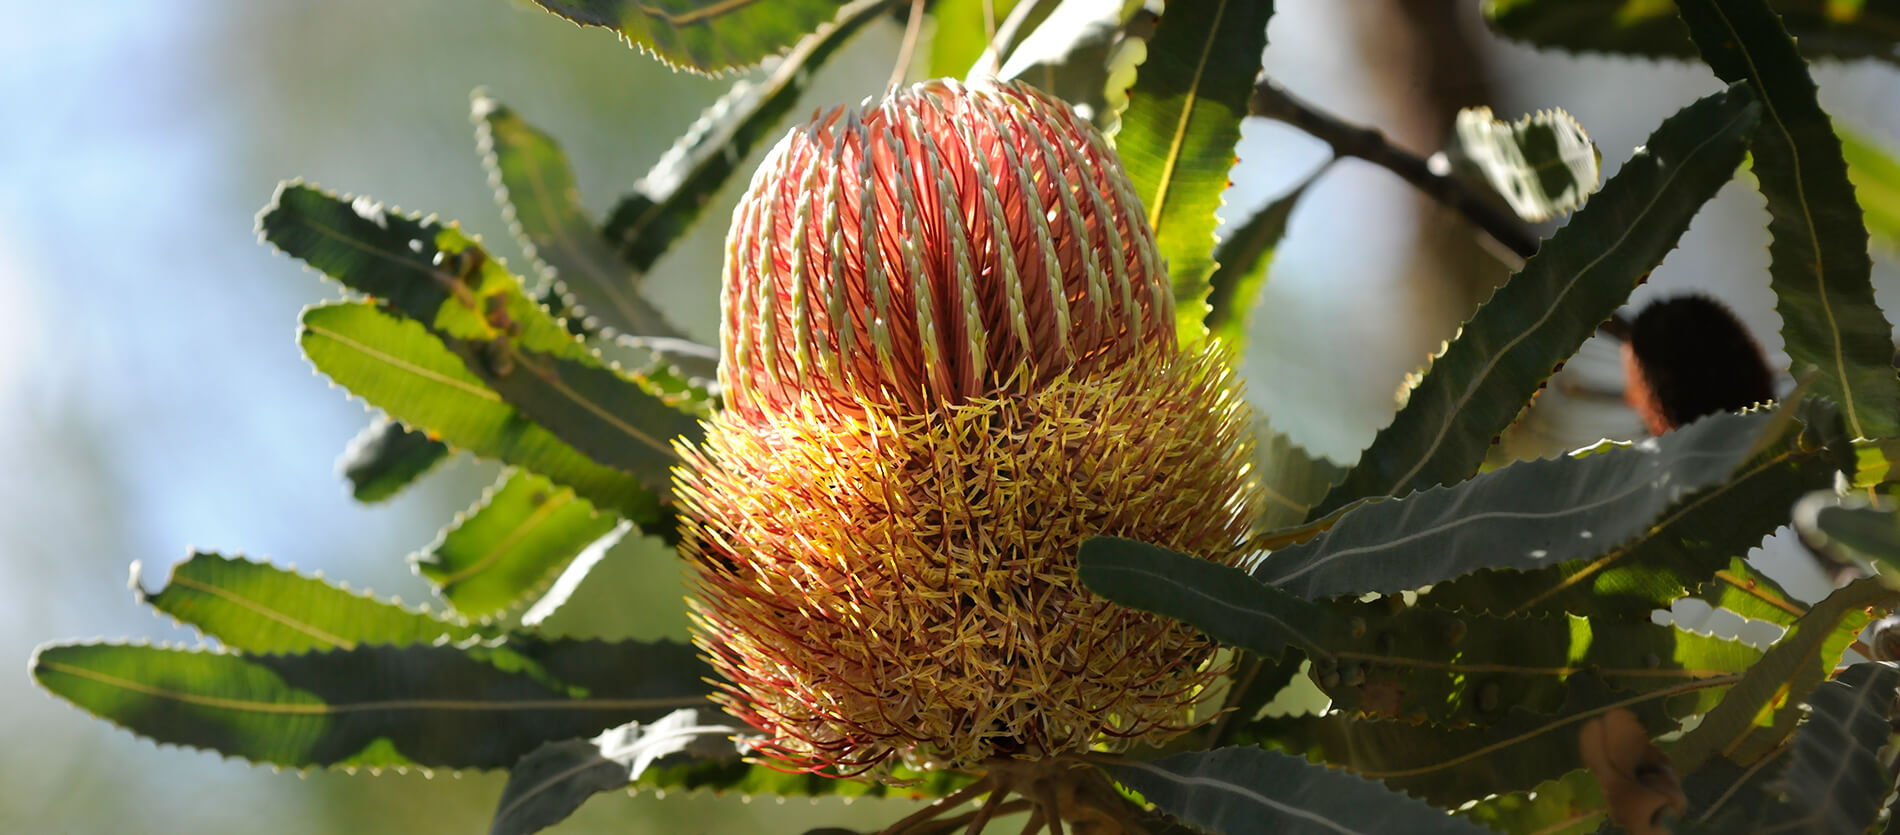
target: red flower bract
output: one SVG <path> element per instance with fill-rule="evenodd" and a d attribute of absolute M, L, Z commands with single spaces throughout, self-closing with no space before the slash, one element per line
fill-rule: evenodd
<path fill-rule="evenodd" d="M 1097 132 L 1066 105 L 1025 86 L 965 86 L 945 81 L 919 85 L 865 109 L 835 109 L 790 132 L 762 165 L 734 216 L 723 292 L 722 373 L 728 408 L 751 416 L 813 397 L 849 409 L 861 399 L 915 413 L 1004 389 L 1026 390 L 1063 372 L 1118 365 L 1144 344 L 1173 344 L 1171 296 L 1148 229 L 1122 168 Z"/>

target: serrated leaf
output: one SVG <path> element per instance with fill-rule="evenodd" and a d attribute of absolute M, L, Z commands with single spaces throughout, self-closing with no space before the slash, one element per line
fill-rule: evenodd
<path fill-rule="evenodd" d="M 1258 529 L 1270 531 L 1296 525 L 1305 519 L 1310 508 L 1322 498 L 1330 488 L 1344 477 L 1346 468 L 1326 458 L 1309 452 L 1290 438 L 1261 421 L 1256 424 L 1256 459 L 1260 482 L 1266 497 L 1266 507 L 1257 523 Z"/>
<path fill-rule="evenodd" d="M 1724 835 L 1749 831 L 1761 823 L 1761 811 L 1769 799 L 1770 788 L 1787 760 L 1787 749 L 1783 748 L 1770 753 L 1746 768 L 1717 756 L 1681 781 L 1688 801 L 1688 812 L 1674 825 L 1673 832 L 1683 835 Z"/>
<path fill-rule="evenodd" d="M 1692 773 L 1717 755 L 1741 765 L 1749 765 L 1785 740 L 1800 717 L 1799 706 L 1809 693 L 1830 675 L 1843 652 L 1868 621 L 1867 607 L 1892 604 L 1900 598 L 1874 578 L 1863 578 L 1835 591 L 1798 620 L 1696 726 L 1668 750 L 1679 770 Z"/>
<path fill-rule="evenodd" d="M 1900 670 L 1889 664 L 1861 663 L 1848 668 L 1833 680 L 1822 683 L 1808 699 L 1809 716 L 1794 736 L 1790 759 L 1781 780 L 1780 802 L 1767 809 L 1764 830 L 1774 832 L 1841 833 L 1866 831 L 1875 821 L 1887 799 L 1891 776 L 1878 752 L 1889 742 L 1896 688 L 1900 686 Z"/>
<path fill-rule="evenodd" d="M 1642 621 L 1717 575 L 1732 559 L 1754 547 L 1789 519 L 1789 510 L 1801 494 L 1833 484 L 1836 468 L 1825 452 L 1803 440 L 1766 449 L 1719 484 L 1709 486 L 1670 508 L 1635 540 L 1594 558 L 1536 570 L 1488 570 L 1434 587 L 1424 599 L 1432 605 L 1448 608 L 1528 614 L 1569 612 Z"/>
<path fill-rule="evenodd" d="M 1536 112 L 1511 123 L 1495 120 L 1489 107 L 1472 107 L 1459 110 L 1454 125 L 1454 149 L 1457 158 L 1475 167 L 1486 182 L 1499 194 L 1522 220 L 1537 223 L 1570 213 L 1583 205 L 1599 183 L 1599 155 L 1579 122 L 1561 109 Z"/>
<path fill-rule="evenodd" d="M 1835 131 L 1841 143 L 1843 156 L 1848 166 L 1848 176 L 1855 189 L 1855 196 L 1862 209 L 1864 222 L 1874 242 L 1886 247 L 1889 252 L 1900 252 L 1900 161 L 1890 152 L 1868 139 L 1836 125 Z"/>
<path fill-rule="evenodd" d="M 611 508 L 646 528 L 659 520 L 659 500 L 635 476 L 598 464 L 526 418 L 466 368 L 464 361 L 416 321 L 394 317 L 367 303 L 342 302 L 316 306 L 304 312 L 299 342 L 317 369 L 358 396 L 406 422 L 425 427 L 459 448 L 535 472 L 568 486 L 598 506 Z"/>
<path fill-rule="evenodd" d="M 712 670 L 685 644 L 516 639 L 490 646 L 359 645 L 356 649 L 289 655 L 240 656 L 203 651 L 105 644 L 53 645 L 39 649 L 31 668 L 40 685 L 96 715 L 160 743 L 192 747 L 285 767 L 345 767 L 503 768 L 547 741 L 590 735 L 630 721 L 650 721 L 679 708 L 705 705 Z"/>
<path fill-rule="evenodd" d="M 1439 355 L 1390 425 L 1380 431 L 1350 475 L 1312 513 L 1317 518 L 1362 497 L 1396 495 L 1465 479 L 1480 467 L 1493 438 L 1507 428 L 1557 365 L 1568 359 L 1671 249 L 1698 209 L 1733 174 L 1760 111 L 1744 86 L 1700 100 L 1668 118 L 1594 198 L 1485 303 Z"/>
<path fill-rule="evenodd" d="M 1718 76 L 1732 83 L 1748 82 L 1763 104 L 1763 117 L 1752 144 L 1753 170 L 1770 214 L 1770 280 L 1783 323 L 1784 346 L 1796 379 L 1812 378 L 1813 391 L 1840 404 L 1851 438 L 1882 438 L 1900 435 L 1900 377 L 1895 376 L 1892 328 L 1876 302 L 1872 286 L 1867 233 L 1842 154 L 1842 146 L 1816 96 L 1816 88 L 1791 38 L 1765 0 L 1682 0 L 1679 10 L 1703 56 Z"/>
<path fill-rule="evenodd" d="M 1493 28 L 1506 36 L 1543 47 L 1573 51 L 1693 59 L 1696 50 L 1676 20 L 1674 3 L 1651 0 L 1487 0 L 1483 7 L 1485 17 Z M 1895 32 L 1900 26 L 1900 5 L 1890 0 L 1776 0 L 1773 5 L 1810 56 L 1847 59 L 1873 57 L 1891 61 L 1900 60 Z"/>
<path fill-rule="evenodd" d="M 1142 542 L 1116 537 L 1094 536 L 1080 546 L 1078 576 L 1091 591 L 1117 603 L 1183 620 L 1223 643 L 1274 658 L 1286 647 L 1298 648 L 1316 659 L 1329 659 L 1328 644 L 1347 629 L 1345 621 L 1323 607 L 1254 580 L 1242 570 Z"/>
<path fill-rule="evenodd" d="M 1266 43 L 1266 28 L 1274 10 L 1272 0 L 1211 0 L 1167 9 L 1148 44 L 1148 58 L 1141 66 L 1113 140 L 1145 214 L 1173 286 L 1177 334 L 1183 342 L 1196 342 L 1207 336 L 1209 277 L 1213 274 L 1216 218 L 1235 158 L 1234 151 Z"/>
<path fill-rule="evenodd" d="M 1203 829 L 1233 835 L 1300 833 L 1465 833 L 1483 835 L 1484 828 L 1362 778 L 1318 766 L 1278 752 L 1246 747 L 1231 747 L 1210 751 L 1185 753 L 1149 762 L 1121 761 L 1103 766 L 1110 775 L 1168 814 Z"/>
<path fill-rule="evenodd" d="M 679 461 L 671 442 L 678 437 L 698 442 L 705 432 L 699 420 L 657 397 L 616 370 L 588 361 L 507 346 L 500 342 L 470 342 L 451 338 L 445 341 L 449 348 L 464 358 L 481 357 L 472 365 L 485 384 L 530 420 L 598 463 L 635 475 L 649 490 L 663 494 L 671 483 L 671 466 Z M 499 357 L 494 346 L 505 346 Z"/>
<path fill-rule="evenodd" d="M 1251 313 L 1266 282 L 1269 267 L 1278 244 L 1285 235 L 1292 212 L 1300 198 L 1326 168 L 1322 168 L 1289 192 L 1265 206 L 1221 241 L 1214 254 L 1216 265 L 1208 280 L 1207 310 L 1205 326 L 1209 334 L 1220 341 L 1237 356 L 1242 353 L 1249 333 Z M 1303 515 L 1275 526 L 1295 524 L 1305 519 Z"/>
<path fill-rule="evenodd" d="M 526 253 L 579 304 L 580 310 L 614 332 L 657 337 L 683 337 L 640 293 L 638 287 L 642 273 L 627 266 L 606 242 L 593 218 L 582 205 L 574 174 L 565 154 L 552 138 L 479 89 L 472 97 L 471 116 L 477 126 L 478 147 L 507 219 L 512 223 Z"/>
<path fill-rule="evenodd" d="M 337 468 L 351 484 L 353 497 L 359 502 L 376 503 L 390 498 L 452 455 L 452 451 L 439 441 L 385 417 L 377 417 L 352 439 L 338 459 Z"/>
<path fill-rule="evenodd" d="M 750 66 L 779 53 L 838 14 L 837 0 L 534 0 L 538 5 L 575 23 L 610 29 L 627 42 L 653 55 L 670 67 L 715 75 Z"/>
<path fill-rule="evenodd" d="M 513 766 L 491 823 L 490 835 L 523 835 L 539 831 L 564 819 L 594 794 L 621 789 L 656 763 L 670 757 L 693 756 L 696 748 L 711 747 L 713 756 L 733 751 L 728 738 L 742 730 L 730 720 L 704 709 L 686 707 L 649 723 L 634 722 L 604 731 L 593 739 L 550 742 L 536 749 Z"/>
<path fill-rule="evenodd" d="M 799 42 L 761 81 L 741 81 L 711 106 L 611 211 L 602 234 L 626 262 L 639 271 L 646 272 L 682 236 L 760 141 L 768 137 L 808 86 L 812 73 L 826 62 L 847 39 L 889 5 L 885 0 L 859 0 L 840 6 L 830 0 L 838 21 Z"/>
<path fill-rule="evenodd" d="M 1778 582 L 1758 571 L 1741 556 L 1731 557 L 1727 568 L 1718 570 L 1713 577 L 1700 585 L 1693 596 L 1706 602 L 1713 608 L 1726 610 L 1743 617 L 1788 626 L 1809 609 L 1809 605 L 1787 593 Z"/>
<path fill-rule="evenodd" d="M 1273 552 L 1251 572 L 1255 578 L 1307 599 L 1371 592 L 1394 593 L 1442 582 L 1485 568 L 1536 568 L 1600 555 L 1639 539 L 1665 511 L 1699 490 L 1722 484 L 1782 427 L 1776 413 L 1724 414 L 1709 417 L 1667 435 L 1597 454 L 1519 462 L 1449 487 L 1433 487 L 1402 498 L 1365 504 L 1344 514 L 1332 528 L 1309 541 Z M 1792 438 L 1781 438 L 1778 446 L 1792 445 Z"/>
<path fill-rule="evenodd" d="M 1256 742 L 1344 767 L 1439 805 L 1452 806 L 1492 794 L 1529 789 L 1543 781 L 1559 777 L 1582 765 L 1578 735 L 1584 723 L 1617 709 L 1630 709 L 1648 733 L 1656 734 L 1676 726 L 1664 705 L 1676 697 L 1732 684 L 1735 677 L 1682 683 L 1635 695 L 1611 691 L 1591 675 L 1575 675 L 1568 681 L 1568 700 L 1553 714 L 1513 709 L 1505 719 L 1489 726 L 1456 728 L 1394 720 L 1366 720 L 1338 711 L 1324 716 L 1268 720 L 1249 726 Z"/>
<path fill-rule="evenodd" d="M 619 538 L 619 520 L 611 514 L 601 513 L 569 487 L 558 486 L 541 476 L 518 470 L 508 474 L 473 507 L 442 533 L 440 539 L 415 558 L 415 568 L 456 611 L 471 618 L 488 618 L 513 609 L 548 583 L 584 550 L 605 537 Z"/>
<path fill-rule="evenodd" d="M 1496 795 L 1458 811 L 1459 815 L 1500 832 L 1525 833 L 1535 832 L 1541 835 L 1582 835 L 1596 831 L 1607 815 L 1602 789 L 1596 777 L 1586 769 L 1579 769 L 1538 785 L 1533 789 Z"/>
<path fill-rule="evenodd" d="M 271 565 L 209 552 L 194 552 L 190 558 L 173 566 L 163 588 L 146 594 L 134 574 L 133 586 L 141 601 L 215 638 L 232 650 L 255 653 L 291 653 L 333 649 L 353 649 L 362 644 L 428 644 L 439 640 L 460 641 L 482 635 L 479 629 L 450 621 Z"/>

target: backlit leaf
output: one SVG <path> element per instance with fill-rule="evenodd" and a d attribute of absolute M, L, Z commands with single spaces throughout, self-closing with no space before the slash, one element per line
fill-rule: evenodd
<path fill-rule="evenodd" d="M 558 486 L 543 477 L 519 470 L 509 473 L 472 508 L 444 531 L 440 539 L 415 558 L 415 568 L 457 612 L 472 618 L 488 618 L 512 610 L 553 581 L 555 575 L 595 542 L 624 532 L 615 516 L 598 511 L 570 487 Z"/>
<path fill-rule="evenodd" d="M 617 33 L 624 41 L 654 55 L 670 67 L 714 74 L 745 68 L 785 49 L 838 14 L 837 0 L 534 0 L 538 5 L 579 25 L 604 27 Z"/>
<path fill-rule="evenodd" d="M 352 494 L 356 500 L 367 503 L 385 501 L 451 456 L 452 452 L 445 444 L 428 437 L 426 433 L 410 429 L 385 417 L 374 418 L 347 446 L 337 462 L 338 469 L 351 484 Z"/>

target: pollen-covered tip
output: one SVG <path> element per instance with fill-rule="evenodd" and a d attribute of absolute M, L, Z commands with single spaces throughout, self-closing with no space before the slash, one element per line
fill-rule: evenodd
<path fill-rule="evenodd" d="M 831 110 L 792 130 L 770 153 L 735 212 L 728 238 L 723 285 L 722 372 L 729 408 L 753 416 L 811 396 L 849 410 L 863 399 L 917 413 L 994 392 L 1031 390 L 1061 373 L 1122 363 L 1145 343 L 1173 344 L 1172 302 L 1150 229 L 1116 156 L 1096 130 L 1066 105 L 1026 86 L 939 80 L 896 92 L 879 103 Z"/>

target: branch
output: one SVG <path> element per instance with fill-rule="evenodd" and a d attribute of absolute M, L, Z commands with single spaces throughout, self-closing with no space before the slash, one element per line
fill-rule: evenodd
<path fill-rule="evenodd" d="M 1457 211 L 1493 239 L 1522 258 L 1529 258 L 1538 249 L 1538 240 L 1514 217 L 1500 210 L 1461 181 L 1432 171 L 1426 160 L 1393 145 L 1379 130 L 1347 123 L 1296 98 L 1275 81 L 1264 76 L 1255 86 L 1250 102 L 1250 114 L 1287 123 L 1327 143 L 1336 156 L 1357 158 L 1385 168 L 1434 200 Z"/>

